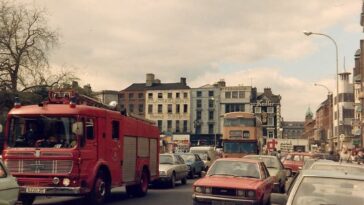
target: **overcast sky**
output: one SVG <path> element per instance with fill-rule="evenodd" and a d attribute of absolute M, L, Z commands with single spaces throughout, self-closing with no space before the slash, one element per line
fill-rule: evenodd
<path fill-rule="evenodd" d="M 346 70 L 352 72 L 355 51 L 359 48 L 359 42 L 363 34 L 360 19 L 362 0 L 213 0 L 102 0 L 28 0 L 28 5 L 47 8 L 50 26 L 59 31 L 61 43 L 57 49 L 53 50 L 51 57 L 51 65 L 55 68 L 65 67 L 75 69 L 77 74 L 82 80 L 81 84 L 91 83 L 93 90 L 121 90 L 135 82 L 145 82 L 145 73 L 153 73 L 163 82 L 178 82 L 180 77 L 187 77 L 188 86 L 197 87 L 212 83 L 224 78 L 228 86 L 243 84 L 256 86 L 260 92 L 266 87 L 271 87 L 274 93 L 282 95 L 282 114 L 285 120 L 302 120 L 309 105 L 314 111 L 326 97 L 327 91 L 321 87 L 315 87 L 314 83 L 325 84 L 334 92 L 336 67 L 334 46 L 330 40 L 321 36 L 304 36 L 302 31 L 307 30 L 329 34 L 337 41 L 339 48 L 339 67 L 343 70 L 343 58 L 346 57 Z"/>

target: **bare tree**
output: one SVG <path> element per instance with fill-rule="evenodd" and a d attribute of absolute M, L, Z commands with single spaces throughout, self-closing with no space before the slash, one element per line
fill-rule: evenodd
<path fill-rule="evenodd" d="M 48 56 L 50 49 L 57 45 L 58 41 L 58 33 L 50 28 L 47 23 L 45 11 L 34 8 L 30 9 L 22 5 L 10 3 L 4 0 L 0 0 L 0 89 L 10 91 L 14 93 L 31 90 L 36 87 L 51 87 L 58 84 L 75 78 L 73 74 L 69 72 L 63 72 L 56 74 L 51 74 L 48 62 Z"/>

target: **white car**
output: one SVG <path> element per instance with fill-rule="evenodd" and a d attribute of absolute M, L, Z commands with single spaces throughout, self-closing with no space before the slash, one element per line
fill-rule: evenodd
<path fill-rule="evenodd" d="M 9 172 L 5 167 L 1 159 L 0 160 L 0 204 L 11 205 L 16 204 L 17 200 L 18 200 L 19 188 L 18 184 L 15 177 L 11 176 Z"/>

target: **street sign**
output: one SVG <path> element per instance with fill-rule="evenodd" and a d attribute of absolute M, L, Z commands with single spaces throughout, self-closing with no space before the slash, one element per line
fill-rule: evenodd
<path fill-rule="evenodd" d="M 344 141 L 346 136 L 344 135 L 346 134 L 340 134 L 339 137 L 340 141 Z"/>

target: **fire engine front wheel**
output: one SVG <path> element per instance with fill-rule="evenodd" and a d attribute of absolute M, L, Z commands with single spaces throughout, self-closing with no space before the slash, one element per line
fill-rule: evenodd
<path fill-rule="evenodd" d="M 100 172 L 97 177 L 95 181 L 94 186 L 91 192 L 86 196 L 86 200 L 88 201 L 88 204 L 94 205 L 98 205 L 103 204 L 111 190 L 110 186 L 106 180 L 106 179 L 105 175 L 101 172 Z"/>

